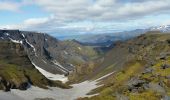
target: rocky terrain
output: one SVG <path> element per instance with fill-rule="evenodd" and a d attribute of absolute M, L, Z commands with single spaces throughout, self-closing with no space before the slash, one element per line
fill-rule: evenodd
<path fill-rule="evenodd" d="M 24 47 L 20 44 L 7 41 L 0 41 L 0 78 L 0 89 L 6 91 L 10 91 L 10 89 L 16 89 L 25 90 L 31 86 L 29 85 L 32 85 L 47 89 L 48 87 L 46 86 L 57 86 L 65 88 L 67 88 L 59 82 L 57 81 L 53 81 L 49 80 L 40 73 L 32 64 L 27 54 L 24 49 Z"/>
<path fill-rule="evenodd" d="M 46 95 L 48 99 L 55 99 L 59 98 L 59 100 L 67 96 L 61 97 L 60 93 L 61 94 L 68 94 L 68 96 L 71 100 L 77 98 L 80 100 L 136 100 L 137 97 L 140 100 L 169 100 L 170 96 L 170 34 L 166 32 L 162 33 L 158 31 L 150 31 L 146 33 L 131 39 L 124 41 L 119 41 L 112 44 L 107 51 L 99 54 L 97 49 L 90 46 L 86 46 L 82 44 L 75 40 L 69 40 L 61 41 L 54 38 L 46 34 L 32 32 L 28 32 L 15 30 L 0 30 L 0 43 L 1 41 L 0 50 L 0 89 L 7 91 L 11 89 L 19 89 L 24 90 L 28 88 L 30 84 L 42 88 L 49 88 L 46 86 L 58 86 L 64 88 L 69 88 L 68 86 L 54 80 L 61 78 L 67 78 L 70 80 L 66 84 L 72 84 L 73 88 L 68 90 L 57 88 L 58 89 L 50 88 L 53 90 L 42 90 L 42 94 L 46 94 L 50 92 L 49 97 Z M 14 94 L 22 96 L 21 94 L 25 95 L 28 93 L 33 93 L 40 90 L 39 88 L 34 90 L 34 87 L 29 89 L 30 91 L 23 92 L 16 90 L 12 90 Z M 58 78 L 58 74 L 63 74 L 68 75 L 67 77 L 63 76 Z M 92 96 L 87 97 L 86 93 Z M 81 89 L 85 87 L 89 87 L 85 89 Z M 35 93 L 34 96 L 39 95 Z M 58 93 L 57 96 L 53 94 Z M 93 90 L 90 92 L 91 88 Z"/>
<path fill-rule="evenodd" d="M 170 47 L 170 34 L 168 33 L 161 33 L 157 31 L 152 31 L 144 34 L 133 39 L 131 39 L 125 42 L 119 43 L 117 43 L 115 47 L 107 53 L 106 53 L 104 57 L 100 58 L 100 65 L 95 68 L 93 73 L 91 73 L 91 77 L 96 78 L 95 74 L 97 74 L 97 77 L 102 76 L 107 73 L 109 73 L 115 71 L 115 73 L 104 79 L 103 80 L 100 84 L 104 84 L 104 85 L 92 91 L 91 94 L 96 93 L 100 93 L 98 94 L 100 95 L 89 98 L 80 98 L 80 100 L 137 100 L 158 100 L 162 99 L 165 100 L 169 100 L 170 96 L 169 92 L 170 90 L 170 86 L 169 88 L 170 82 L 169 76 L 170 74 L 170 53 L 169 55 Z"/>
<path fill-rule="evenodd" d="M 97 56 L 97 52 L 92 48 L 87 46 L 83 46 L 77 42 L 73 41 L 60 41 L 48 35 L 43 33 L 31 32 L 22 31 L 16 30 L 0 30 L 0 40 L 5 41 L 3 40 L 11 41 L 13 42 L 22 44 L 31 61 L 37 66 L 51 73 L 58 74 L 63 74 L 67 75 L 70 73 L 69 72 L 73 71 L 74 67 L 82 63 L 84 63 L 94 57 Z"/>

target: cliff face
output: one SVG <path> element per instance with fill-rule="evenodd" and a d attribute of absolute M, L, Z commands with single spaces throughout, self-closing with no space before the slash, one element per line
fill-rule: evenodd
<path fill-rule="evenodd" d="M 0 30 L 0 41 L 4 41 L 5 40 L 14 42 L 22 44 L 29 57 L 31 61 L 41 68 L 49 72 L 56 74 L 67 74 L 71 71 L 73 71 L 74 67 L 86 62 L 97 55 L 96 51 L 92 48 L 90 47 L 84 46 L 74 41 L 60 41 L 46 34 L 33 32 L 29 32 L 16 30 Z"/>
<path fill-rule="evenodd" d="M 28 88 L 30 86 L 28 85 L 33 85 L 38 86 L 44 88 L 48 88 L 45 86 L 56 86 L 55 82 L 49 80 L 42 75 L 32 64 L 23 48 L 21 44 L 5 41 L 0 41 L 0 78 L 0 89 L 2 89 L 6 91 L 8 91 L 11 89 L 19 89 L 24 90 Z"/>

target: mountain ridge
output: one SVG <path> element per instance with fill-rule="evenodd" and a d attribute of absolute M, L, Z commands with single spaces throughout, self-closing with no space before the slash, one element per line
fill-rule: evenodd
<path fill-rule="evenodd" d="M 29 58 L 22 45 L 18 43 L 15 43 L 7 41 L 0 41 L 0 62 L 0 90 L 10 91 L 10 89 L 16 89 L 25 90 L 30 87 L 30 85 L 36 86 L 47 89 L 49 85 L 50 86 L 58 86 L 64 88 L 68 87 L 63 85 L 60 82 L 56 81 L 52 81 L 48 79 L 40 73 L 40 71 L 36 69 L 34 65 L 33 66 Z"/>
<path fill-rule="evenodd" d="M 93 49 L 89 47 L 85 47 L 78 43 L 73 41 L 72 43 L 70 40 L 70 43 L 66 41 L 60 41 L 46 34 L 42 33 L 30 32 L 26 31 L 12 30 L 0 30 L 0 40 L 6 40 L 18 43 L 20 43 L 25 46 L 24 47 L 31 61 L 34 62 L 35 65 L 39 66 L 47 71 L 48 71 L 55 74 L 57 73 L 59 74 L 63 74 L 67 75 L 69 72 L 73 70 L 75 65 L 74 64 L 75 61 L 78 60 L 83 63 L 87 61 L 91 57 L 97 55 L 97 54 Z M 88 49 L 89 53 L 87 52 L 82 52 L 86 49 Z M 77 50 L 80 53 L 76 53 Z M 71 45 L 73 46 L 70 50 Z"/>
<path fill-rule="evenodd" d="M 158 31 L 151 31 L 134 38 L 124 42 L 116 44 L 117 45 L 113 48 L 103 57 L 99 65 L 103 64 L 95 68 L 99 69 L 98 72 L 99 73 L 91 74 L 92 79 L 95 78 L 94 75 L 99 77 L 111 72 L 116 71 L 115 73 L 102 80 L 100 84 L 104 84 L 104 85 L 98 88 L 93 90 L 91 93 L 99 93 L 99 95 L 88 98 L 79 99 L 81 100 L 133 100 L 139 99 L 140 100 L 158 100 L 163 99 L 167 100 L 170 98 L 169 91 L 170 89 L 169 84 L 169 77 L 170 73 L 169 60 L 170 56 L 169 53 L 170 47 L 169 43 L 170 35 L 169 33 L 162 33 Z M 95 72 L 97 70 L 94 68 Z"/>

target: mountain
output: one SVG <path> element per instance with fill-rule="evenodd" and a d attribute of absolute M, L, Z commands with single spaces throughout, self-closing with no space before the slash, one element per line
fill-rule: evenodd
<path fill-rule="evenodd" d="M 29 58 L 34 65 L 39 67 L 48 72 L 55 74 L 63 74 L 67 75 L 70 73 L 69 72 L 73 71 L 74 67 L 78 65 L 79 64 L 84 63 L 94 57 L 97 56 L 97 52 L 92 48 L 87 46 L 84 46 L 76 42 L 69 40 L 71 41 L 62 41 L 58 40 L 55 38 L 43 33 L 31 32 L 15 30 L 0 30 L 0 40 L 2 41 L 6 40 L 7 41 L 11 41 L 15 43 L 20 43 L 24 48 L 29 57 Z"/>
<path fill-rule="evenodd" d="M 57 81 L 53 81 L 49 80 L 38 71 L 33 65 L 28 57 L 27 53 L 25 52 L 24 48 L 21 44 L 8 41 L 1 40 L 0 43 L 1 44 L 0 47 L 0 90 L 10 91 L 10 89 L 15 89 L 26 90 L 31 85 L 37 86 L 43 88 L 49 88 L 46 86 L 58 86 L 64 88 L 66 88 L 67 87 L 61 84 L 61 83 Z"/>
<path fill-rule="evenodd" d="M 62 38 L 60 36 L 59 39 L 74 39 L 86 45 L 93 46 L 107 47 L 111 45 L 113 42 L 120 41 L 124 41 L 131 38 L 138 36 L 141 34 L 145 33 L 146 32 L 150 30 L 147 29 L 135 29 L 137 30 L 127 31 L 114 33 L 110 33 L 96 34 L 88 34 L 82 35 L 70 36 Z"/>
<path fill-rule="evenodd" d="M 39 33 L 35 32 L 30 32 L 15 30 L 0 30 L 0 41 L 1 42 L 0 49 L 0 74 L 1 78 L 0 85 L 0 89 L 3 89 L 7 91 L 12 88 L 21 89 L 28 89 L 26 88 L 29 84 L 44 88 L 48 88 L 48 86 L 58 86 L 64 88 L 69 88 L 68 84 L 72 84 L 73 88 L 67 91 L 68 90 L 57 89 L 57 92 L 53 93 L 53 88 L 50 93 L 57 95 L 54 93 L 73 93 L 73 96 L 69 94 L 70 98 L 75 97 L 75 93 L 80 92 L 77 97 L 82 96 L 84 92 L 87 93 L 86 89 L 94 89 L 88 93 L 91 96 L 83 98 L 78 98 L 78 100 L 147 100 L 161 100 L 159 99 L 168 100 L 170 96 L 170 33 L 166 32 L 154 31 L 148 31 L 145 33 L 140 35 L 137 32 L 135 37 L 115 42 L 110 45 L 108 50 L 102 54 L 100 54 L 95 50 L 94 46 L 88 46 L 76 40 L 69 40 L 61 41 L 46 34 Z M 63 82 L 68 81 L 67 84 L 63 84 L 60 82 L 55 80 L 61 78 Z M 42 90 L 41 93 L 45 93 L 50 92 Z M 50 94 L 46 97 L 54 98 Z M 68 74 L 68 76 L 60 75 L 58 74 Z M 36 93 L 33 89 L 32 93 Z M 59 99 L 62 98 L 59 94 Z"/>
<path fill-rule="evenodd" d="M 150 28 L 150 31 L 157 31 L 166 32 L 170 32 L 170 25 L 163 25 L 159 26 Z"/>
<path fill-rule="evenodd" d="M 70 40 L 74 39 L 86 45 L 95 46 L 106 47 L 110 45 L 114 42 L 119 41 L 124 41 L 135 37 L 145 33 L 149 31 L 159 31 L 165 33 L 163 32 L 167 33 L 165 32 L 170 32 L 170 25 L 163 25 L 155 27 L 154 27 L 143 29 L 138 29 L 130 31 L 126 31 L 114 33 L 109 33 L 97 34 L 93 34 L 77 35 L 69 36 L 57 37 L 62 40 L 67 40 L 71 39 Z"/>
<path fill-rule="evenodd" d="M 95 46 L 106 47 L 110 45 L 114 42 L 119 41 L 124 41 L 140 35 L 145 33 L 149 31 L 155 31 L 166 32 L 170 32 L 170 25 L 160 25 L 162 26 L 158 26 L 144 29 L 138 29 L 130 31 L 125 31 L 121 32 L 111 33 L 95 34 L 90 34 L 80 35 L 66 36 L 58 37 L 59 39 L 63 40 L 67 40 L 71 39 L 70 40 L 74 39 L 86 45 Z"/>
<path fill-rule="evenodd" d="M 98 93 L 97 94 L 99 95 L 88 98 L 81 98 L 78 100 L 137 100 L 135 99 L 142 100 L 158 100 L 162 99 L 165 100 L 169 100 L 170 96 L 169 94 L 170 88 L 170 77 L 169 79 L 170 71 L 170 52 L 169 54 L 170 48 L 170 33 L 161 33 L 157 31 L 151 31 L 144 34 L 129 40 L 122 42 L 117 43 L 113 48 L 102 57 L 97 60 L 94 67 L 93 66 L 93 71 L 90 72 L 85 76 L 89 79 L 95 79 L 102 76 L 106 75 L 111 72 L 111 75 L 107 76 L 107 78 L 100 80 L 100 85 L 103 85 L 102 86 L 98 88 L 93 90 L 90 94 Z M 88 67 L 92 68 L 91 66 Z"/>

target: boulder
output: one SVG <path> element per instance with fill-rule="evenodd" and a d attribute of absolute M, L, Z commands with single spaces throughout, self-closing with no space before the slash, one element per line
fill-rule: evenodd
<path fill-rule="evenodd" d="M 165 89 L 157 83 L 149 83 L 149 88 L 154 91 L 164 94 L 166 93 Z"/>
<path fill-rule="evenodd" d="M 161 65 L 161 69 L 165 69 L 170 68 L 170 65 L 166 64 L 162 64 L 164 65 Z"/>

